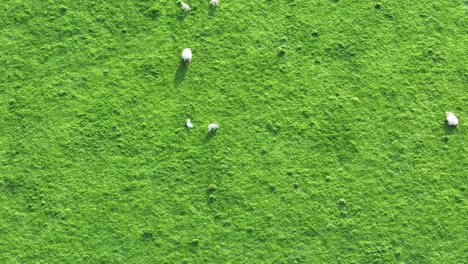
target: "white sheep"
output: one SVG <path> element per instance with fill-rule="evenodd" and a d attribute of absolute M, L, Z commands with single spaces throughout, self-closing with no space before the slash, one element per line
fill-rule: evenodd
<path fill-rule="evenodd" d="M 182 53 L 182 59 L 183 59 L 185 63 L 189 63 L 190 62 L 192 57 L 192 53 L 190 48 L 185 48 Z"/>
<path fill-rule="evenodd" d="M 446 116 L 446 120 L 448 125 L 453 126 L 457 126 L 458 124 L 458 118 L 451 112 L 445 112 Z"/>
<path fill-rule="evenodd" d="M 186 122 L 186 127 L 190 129 L 194 127 L 195 126 L 191 123 L 190 119 L 187 119 Z"/>
<path fill-rule="evenodd" d="M 212 6 L 217 6 L 219 2 L 219 0 L 211 0 L 210 3 Z"/>
<path fill-rule="evenodd" d="M 217 130 L 219 126 L 217 124 L 211 123 L 213 124 L 209 124 L 208 127 L 208 131 Z"/>
<path fill-rule="evenodd" d="M 190 9 L 189 5 L 183 2 L 181 2 L 181 8 L 186 11 L 189 11 Z"/>

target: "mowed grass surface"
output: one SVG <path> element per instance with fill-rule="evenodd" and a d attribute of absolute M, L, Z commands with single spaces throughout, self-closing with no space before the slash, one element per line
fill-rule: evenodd
<path fill-rule="evenodd" d="M 467 3 L 463 1 L 360 1 L 296 0 L 247 1 L 221 0 L 218 8 L 210 9 L 208 0 L 187 1 L 193 10 L 186 14 L 175 1 L 50 1 L 4 0 L 0 5 L 0 263 L 462 263 L 468 251 L 467 213 L 468 123 Z M 461 123 L 455 130 L 444 126 L 445 111 L 455 112 Z M 186 46 L 193 50 L 192 63 L 185 69 L 179 57 Z M 213 121 L 221 126 L 215 135 L 207 134 L 207 125 Z M 187 131 L 184 119 L 191 118 L 196 128 Z"/>

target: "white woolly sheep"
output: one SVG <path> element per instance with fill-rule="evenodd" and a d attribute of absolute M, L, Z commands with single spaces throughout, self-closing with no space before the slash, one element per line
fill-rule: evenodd
<path fill-rule="evenodd" d="M 219 1 L 220 0 L 211 0 L 210 3 L 211 5 L 216 6 L 218 5 Z"/>
<path fill-rule="evenodd" d="M 182 53 L 182 59 L 183 59 L 185 63 L 189 63 L 190 62 L 192 57 L 192 53 L 190 48 L 185 48 Z"/>
<path fill-rule="evenodd" d="M 453 126 L 457 126 L 458 124 L 458 118 L 451 112 L 445 112 L 446 116 L 446 120 L 448 125 Z"/>
<path fill-rule="evenodd" d="M 190 119 L 187 119 L 186 122 L 186 127 L 190 129 L 194 127 L 195 126 L 191 123 Z"/>
<path fill-rule="evenodd" d="M 189 11 L 190 9 L 189 5 L 183 2 L 181 2 L 181 8 L 186 11 Z"/>
<path fill-rule="evenodd" d="M 216 124 L 209 124 L 208 127 L 208 131 L 217 130 L 218 129 L 218 125 Z"/>

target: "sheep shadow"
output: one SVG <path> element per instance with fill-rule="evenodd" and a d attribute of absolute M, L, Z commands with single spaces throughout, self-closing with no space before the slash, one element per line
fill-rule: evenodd
<path fill-rule="evenodd" d="M 457 126 L 454 126 L 448 125 L 447 121 L 444 121 L 443 125 L 442 125 L 445 132 L 445 134 L 451 134 L 455 133 Z"/>
<path fill-rule="evenodd" d="M 215 15 L 217 10 L 217 6 L 214 6 L 210 4 L 209 8 L 208 9 L 208 14 L 209 16 L 213 16 Z"/>
<path fill-rule="evenodd" d="M 179 85 L 182 83 L 185 77 L 188 67 L 188 65 L 183 61 L 185 60 L 181 60 L 178 68 L 175 74 L 174 79 L 174 84 L 178 86 Z"/>
<path fill-rule="evenodd" d="M 181 1 L 176 1 L 178 2 L 175 2 L 176 7 L 177 5 L 178 12 L 174 15 L 176 15 L 176 19 L 179 21 L 184 21 L 187 16 L 188 16 L 189 12 L 186 11 L 181 8 Z"/>
<path fill-rule="evenodd" d="M 210 141 L 216 136 L 217 130 L 211 130 L 210 132 L 209 130 L 205 137 L 204 142 L 204 143 L 208 143 Z"/>
<path fill-rule="evenodd" d="M 188 14 L 180 12 L 180 13 L 177 14 L 176 17 L 178 21 L 184 21 L 188 15 Z"/>
<path fill-rule="evenodd" d="M 444 129 L 444 136 L 442 137 L 442 141 L 446 143 L 448 143 L 450 139 L 450 135 L 454 134 L 456 130 L 456 126 L 452 126 L 448 125 L 446 121 L 442 124 L 442 129 Z"/>

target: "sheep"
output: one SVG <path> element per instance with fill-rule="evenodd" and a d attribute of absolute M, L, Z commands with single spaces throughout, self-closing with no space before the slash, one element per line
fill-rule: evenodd
<path fill-rule="evenodd" d="M 186 11 L 188 12 L 190 9 L 189 5 L 183 2 L 181 2 L 181 8 Z"/>
<path fill-rule="evenodd" d="M 211 0 L 210 3 L 212 6 L 217 6 L 219 2 L 219 0 Z"/>
<path fill-rule="evenodd" d="M 190 129 L 194 127 L 195 126 L 191 123 L 190 119 L 187 119 L 186 122 L 186 127 Z"/>
<path fill-rule="evenodd" d="M 186 64 L 190 62 L 192 57 L 192 53 L 190 48 L 185 48 L 182 53 L 182 58 Z"/>
<path fill-rule="evenodd" d="M 445 112 L 446 116 L 446 121 L 448 125 L 453 126 L 457 126 L 458 124 L 458 118 L 451 112 Z"/>
<path fill-rule="evenodd" d="M 211 123 L 213 124 L 209 124 L 208 127 L 208 131 L 217 130 L 219 126 L 217 124 Z"/>

